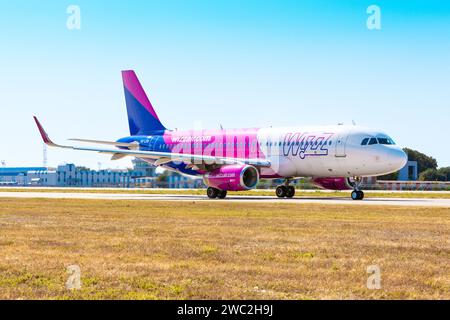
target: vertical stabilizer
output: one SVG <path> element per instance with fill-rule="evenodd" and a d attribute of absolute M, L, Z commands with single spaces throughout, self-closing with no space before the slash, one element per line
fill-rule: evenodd
<path fill-rule="evenodd" d="M 132 70 L 124 70 L 122 74 L 124 89 L 128 117 L 130 132 L 131 135 L 151 135 L 166 130 L 160 121 L 153 107 L 141 85 L 134 71 Z"/>

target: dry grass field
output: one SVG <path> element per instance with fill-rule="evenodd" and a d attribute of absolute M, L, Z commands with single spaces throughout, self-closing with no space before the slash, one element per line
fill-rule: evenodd
<path fill-rule="evenodd" d="M 450 208 L 435 208 L 271 204 L 212 202 L 172 203 L 153 201 L 58 200 L 40 199 L 0 199 L 0 299 L 7 299 L 239 299 L 420 299 L 450 299 Z M 81 267 L 81 290 L 69 290 L 64 287 L 68 276 L 66 267 L 75 264 Z M 367 268 L 370 264 L 381 267 L 381 289 L 375 290 L 366 288 Z"/>

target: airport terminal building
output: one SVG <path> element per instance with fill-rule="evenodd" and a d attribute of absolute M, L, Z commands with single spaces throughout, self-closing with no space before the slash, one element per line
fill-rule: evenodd
<path fill-rule="evenodd" d="M 0 168 L 0 185 L 21 186 L 45 186 L 74 187 L 93 187 L 120 186 L 125 187 L 133 183 L 136 178 L 143 177 L 145 173 L 140 170 L 91 170 L 87 168 L 77 167 L 73 164 L 59 165 L 56 169 L 41 167 L 28 167 L 6 168 Z"/>
<path fill-rule="evenodd" d="M 21 186 L 29 185 L 31 181 L 31 176 L 36 174 L 41 177 L 45 175 L 45 180 L 53 180 L 48 183 L 52 183 L 53 186 L 56 182 L 56 175 L 51 174 L 47 168 L 43 167 L 8 167 L 6 168 L 0 168 L 0 185 Z M 41 181 L 44 182 L 44 180 Z"/>
<path fill-rule="evenodd" d="M 95 170 L 70 164 L 66 164 L 60 165 L 56 168 L 36 167 L 0 167 L 0 186 L 32 186 L 55 187 L 121 187 L 125 188 L 136 187 L 152 187 L 185 188 L 202 187 L 202 181 L 198 179 L 194 180 L 188 177 L 180 175 L 176 173 L 167 173 L 164 180 L 158 178 L 154 168 L 145 162 L 137 160 L 133 160 L 133 169 L 115 169 Z"/>

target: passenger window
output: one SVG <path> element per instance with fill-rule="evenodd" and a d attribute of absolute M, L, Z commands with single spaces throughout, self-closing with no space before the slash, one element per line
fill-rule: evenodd
<path fill-rule="evenodd" d="M 376 138 L 371 138 L 368 144 L 370 145 L 374 145 L 378 143 Z"/>
<path fill-rule="evenodd" d="M 365 140 L 364 138 L 361 144 L 361 145 L 365 145 L 363 146 L 367 145 L 367 144 L 369 140 L 369 138 L 365 138 Z"/>

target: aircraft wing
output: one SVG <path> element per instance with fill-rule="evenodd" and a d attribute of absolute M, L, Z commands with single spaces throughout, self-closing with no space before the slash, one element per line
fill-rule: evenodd
<path fill-rule="evenodd" d="M 113 141 L 96 140 L 84 139 L 73 138 L 67 140 L 83 142 L 87 143 L 102 144 L 116 146 L 122 147 L 126 147 L 130 149 L 139 149 L 139 144 L 138 142 L 128 143 Z"/>
<path fill-rule="evenodd" d="M 85 151 L 92 151 L 112 155 L 112 159 L 119 159 L 126 156 L 130 156 L 142 158 L 152 159 L 156 160 L 154 164 L 159 165 L 173 161 L 178 161 L 187 163 L 196 164 L 205 162 L 219 164 L 234 164 L 239 163 L 253 165 L 257 167 L 270 167 L 270 161 L 263 159 L 254 159 L 232 158 L 203 155 L 174 153 L 151 151 L 146 151 L 136 150 L 136 144 L 132 143 L 125 145 L 125 143 L 119 143 L 95 140 L 77 139 L 71 139 L 77 141 L 90 142 L 111 145 L 126 147 L 128 147 L 132 150 L 113 148 L 101 148 L 81 147 L 57 144 L 52 141 L 37 118 L 34 115 L 34 119 L 44 142 L 45 143 L 50 146 Z"/>

